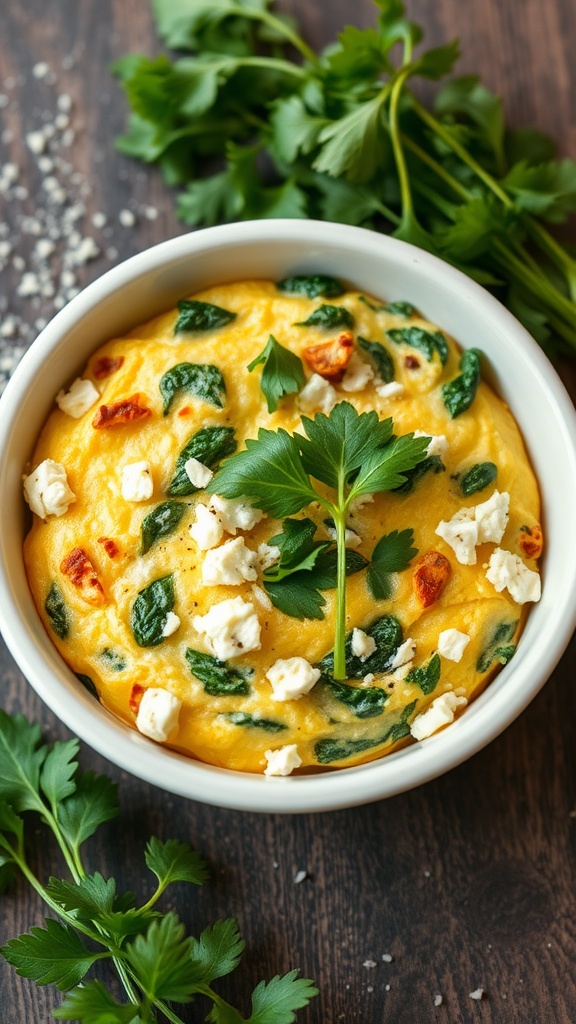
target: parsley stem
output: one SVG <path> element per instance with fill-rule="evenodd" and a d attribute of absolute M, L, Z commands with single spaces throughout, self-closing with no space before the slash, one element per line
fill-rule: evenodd
<path fill-rule="evenodd" d="M 402 139 L 400 131 L 398 111 L 399 102 L 404 84 L 410 73 L 410 67 L 406 66 L 398 75 L 391 91 L 389 110 L 390 134 L 400 187 L 402 210 L 402 220 L 409 219 L 413 216 L 413 207 L 409 176 L 402 144 Z"/>
<path fill-rule="evenodd" d="M 246 5 L 238 6 L 238 16 L 244 18 L 250 18 L 261 22 L 267 25 L 280 35 L 281 35 L 299 51 L 302 56 L 312 64 L 317 65 L 317 56 L 313 49 L 283 20 L 272 14 L 268 11 Z"/>
<path fill-rule="evenodd" d="M 528 231 L 532 238 L 559 269 L 563 270 L 568 286 L 571 299 L 576 302 L 576 262 L 562 247 L 550 233 L 531 217 L 527 222 Z"/>
<path fill-rule="evenodd" d="M 337 551 L 337 598 L 336 621 L 334 649 L 334 679 L 343 680 L 347 678 L 345 649 L 346 627 L 346 548 L 345 544 L 346 524 L 346 514 L 343 508 L 344 504 L 344 487 L 342 479 L 339 483 L 338 508 L 334 510 L 333 516 L 336 529 Z"/>
<path fill-rule="evenodd" d="M 278 58 L 262 56 L 239 58 L 238 65 L 243 68 L 250 67 L 257 67 L 266 68 L 282 72 L 303 79 L 307 77 L 307 72 L 301 67 L 288 61 Z"/>

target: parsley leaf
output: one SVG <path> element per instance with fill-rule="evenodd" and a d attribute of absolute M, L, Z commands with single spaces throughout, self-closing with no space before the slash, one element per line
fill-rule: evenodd
<path fill-rule="evenodd" d="M 160 890 L 164 889 L 175 882 L 186 882 L 197 885 L 203 884 L 208 879 L 208 873 L 206 865 L 202 857 L 187 844 L 182 843 L 175 839 L 170 839 L 163 842 L 153 836 L 147 843 L 145 854 L 146 865 L 158 878 Z"/>
<path fill-rule="evenodd" d="M 67 1021 L 80 1021 L 86 1024 L 136 1024 L 140 1021 L 138 1005 L 130 1004 L 121 1004 L 115 1000 L 100 981 L 91 980 L 67 993 L 66 997 L 61 1006 L 52 1011 L 52 1015 L 55 1019 Z"/>
<path fill-rule="evenodd" d="M 204 930 L 198 939 L 192 938 L 190 945 L 190 955 L 196 968 L 201 970 L 203 983 L 209 984 L 215 979 L 229 974 L 237 967 L 245 947 L 245 943 L 240 936 L 237 922 L 233 917 L 225 920 L 218 921 Z"/>
<path fill-rule="evenodd" d="M 274 337 L 270 335 L 268 342 L 260 354 L 248 364 L 248 371 L 252 372 L 257 366 L 263 364 L 261 380 L 261 387 L 267 401 L 268 413 L 276 411 L 279 398 L 286 394 L 297 392 L 303 387 L 306 380 L 301 360 L 297 355 L 278 343 Z"/>
<path fill-rule="evenodd" d="M 295 572 L 313 569 L 320 553 L 330 547 L 330 542 L 318 542 L 313 539 L 317 529 L 316 524 L 307 518 L 298 519 L 284 519 L 282 533 L 274 536 L 269 541 L 270 545 L 279 547 L 281 552 L 280 560 L 264 572 L 264 580 L 276 582 Z"/>
<path fill-rule="evenodd" d="M 274 606 L 285 614 L 298 619 L 324 619 L 324 614 L 322 610 L 326 602 L 315 583 L 311 574 L 303 572 L 292 574 L 280 582 L 264 581 L 264 587 Z"/>
<path fill-rule="evenodd" d="M 395 531 L 382 537 L 375 546 L 366 578 L 372 594 L 377 599 L 386 599 L 390 597 L 392 592 L 392 584 L 391 575 L 403 571 L 418 553 L 418 549 L 413 546 L 413 529 L 407 529 L 400 532 Z"/>
<path fill-rule="evenodd" d="M 184 927 L 174 912 L 169 912 L 161 918 L 152 921 L 144 935 L 137 935 L 133 943 L 126 946 L 126 959 L 130 965 L 145 982 L 146 993 L 150 999 L 173 1000 L 180 1002 L 190 1002 L 199 978 L 198 968 L 191 958 L 191 940 L 186 938 Z"/>
<path fill-rule="evenodd" d="M 252 994 L 252 1012 L 245 1024 L 291 1024 L 295 1019 L 295 1011 L 307 1005 L 310 999 L 317 994 L 317 990 L 309 979 L 299 978 L 297 970 L 293 970 L 283 977 L 277 975 L 268 982 L 260 982 Z"/>
<path fill-rule="evenodd" d="M 45 928 L 33 927 L 30 932 L 8 942 L 0 951 L 20 976 L 33 979 L 40 985 L 53 983 L 60 989 L 68 989 L 79 983 L 90 968 L 98 960 L 107 957 L 108 953 L 92 953 L 83 944 L 75 931 L 68 925 L 47 918 Z"/>
<path fill-rule="evenodd" d="M 99 776 L 90 771 L 77 777 L 75 792 L 62 803 L 58 810 L 58 824 L 66 840 L 74 851 L 78 851 L 81 845 L 94 834 L 99 825 L 115 817 L 118 813 L 117 787 L 106 775 Z"/>
<path fill-rule="evenodd" d="M 307 437 L 296 435 L 294 439 L 302 454 L 303 464 L 308 474 L 336 489 L 343 478 L 347 480 L 358 470 L 375 450 L 380 450 L 389 442 L 392 435 L 392 422 L 391 418 L 381 421 L 375 411 L 360 414 L 349 402 L 339 402 L 328 415 L 318 413 L 313 420 L 303 417 L 302 422 Z"/>

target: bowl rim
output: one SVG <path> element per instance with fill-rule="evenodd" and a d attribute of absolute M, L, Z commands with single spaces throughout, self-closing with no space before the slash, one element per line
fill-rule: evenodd
<path fill-rule="evenodd" d="M 274 778 L 220 768 L 197 761 L 145 739 L 72 685 L 73 675 L 53 647 L 54 658 L 41 651 L 41 642 L 26 629 L 19 615 L 4 557 L 0 552 L 0 629 L 15 661 L 43 701 L 77 735 L 114 764 L 145 781 L 179 795 L 229 809 L 281 813 L 299 813 L 333 810 L 384 799 L 436 778 L 476 753 L 511 724 L 542 687 L 566 648 L 576 624 L 576 573 L 568 590 L 567 612 L 539 656 L 536 670 L 520 644 L 512 666 L 505 667 L 487 689 L 449 729 L 367 764 L 288 778 Z M 87 287 L 53 318 L 22 358 L 0 401 L 0 468 L 10 450 L 12 425 L 20 402 L 47 356 L 58 348 L 72 328 L 111 295 L 150 272 L 214 248 L 285 240 L 309 245 L 320 240 L 339 249 L 361 248 L 365 254 L 392 256 L 409 270 L 411 264 L 449 288 L 465 289 L 473 307 L 508 336 L 531 363 L 564 426 L 563 443 L 571 457 L 570 468 L 576 489 L 576 412 L 560 378 L 534 340 L 497 299 L 454 267 L 412 245 L 367 229 L 317 221 L 288 219 L 245 222 L 194 231 L 155 245 L 107 271 Z"/>

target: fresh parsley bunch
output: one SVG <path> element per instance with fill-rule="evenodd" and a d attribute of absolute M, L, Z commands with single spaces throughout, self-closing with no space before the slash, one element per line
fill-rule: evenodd
<path fill-rule="evenodd" d="M 345 650 L 346 630 L 346 577 L 353 568 L 347 560 L 346 541 L 347 518 L 354 501 L 368 495 L 390 491 L 403 485 L 410 471 L 425 460 L 429 437 L 394 436 L 392 418 L 380 420 L 376 411 L 360 413 L 348 402 L 339 402 L 328 416 L 319 412 L 313 420 L 303 417 L 302 424 L 306 436 L 261 428 L 256 439 L 247 439 L 246 448 L 225 461 L 208 486 L 208 491 L 230 498 L 248 496 L 253 504 L 274 518 L 289 517 L 316 502 L 325 509 L 335 528 L 337 552 L 336 577 L 336 621 L 334 647 L 334 679 L 347 678 Z M 282 556 L 279 566 L 268 575 L 265 585 L 271 597 L 278 604 L 278 588 L 282 582 L 283 602 L 277 605 L 290 614 L 298 614 L 299 604 L 314 618 L 323 602 L 318 590 L 331 585 L 330 572 L 320 561 L 327 545 L 312 540 L 316 528 L 310 520 L 284 521 L 283 536 L 272 539 L 280 544 Z M 377 555 L 372 579 L 375 586 L 383 589 L 374 596 L 386 596 L 380 574 L 403 569 L 415 552 L 410 546 L 412 535 L 389 535 Z"/>
<path fill-rule="evenodd" d="M 127 132 L 116 143 L 121 151 L 160 168 L 168 184 L 185 187 L 178 197 L 178 214 L 185 223 L 197 225 L 265 217 L 312 217 L 381 229 L 443 257 L 497 293 L 551 355 L 576 350 L 576 259 L 550 233 L 546 224 L 561 224 L 576 207 L 576 162 L 555 159 L 555 145 L 549 137 L 533 129 L 506 130 L 501 100 L 470 75 L 454 79 L 437 92 L 433 112 L 425 107 L 408 87 L 414 77 L 437 81 L 452 71 L 458 56 L 457 42 L 415 54 L 423 32 L 405 16 L 402 0 L 375 0 L 377 11 L 374 28 L 345 27 L 336 41 L 317 55 L 301 38 L 292 19 L 270 10 L 270 0 L 152 0 L 158 31 L 169 47 L 194 54 L 175 58 L 128 55 L 115 64 L 132 111 Z"/>
<path fill-rule="evenodd" d="M 211 983 L 237 968 L 244 946 L 235 919 L 222 920 L 204 929 L 198 938 L 188 935 L 175 912 L 161 913 L 156 907 L 159 898 L 175 881 L 200 885 L 209 877 L 202 857 L 188 846 L 174 839 L 162 841 L 152 836 L 145 849 L 145 861 L 157 884 L 147 901 L 139 905 L 132 893 L 118 893 L 114 878 L 105 878 L 98 872 L 86 874 L 81 849 L 99 825 L 118 814 L 116 786 L 105 776 L 77 772 L 78 741 L 57 742 L 51 747 L 42 743 L 39 728 L 21 716 L 11 717 L 0 709 L 0 887 L 4 889 L 18 869 L 54 914 L 44 925 L 8 942 L 0 951 L 19 974 L 42 984 L 52 983 L 68 994 L 53 1015 L 56 1019 L 94 1024 L 152 1024 L 160 1019 L 183 1024 L 173 1004 L 185 1004 L 202 995 L 213 1003 L 206 1019 L 216 1024 L 292 1024 L 297 1009 L 304 1007 L 317 992 L 310 980 L 298 978 L 297 970 L 258 985 L 252 994 L 252 1011 L 246 1019 L 214 991 Z M 34 873 L 26 856 L 25 831 L 29 813 L 39 817 L 53 834 L 70 873 L 69 879 L 50 878 L 45 886 Z M 126 992 L 127 1001 L 119 1003 L 99 980 L 84 981 L 89 969 L 100 960 L 111 960 Z"/>

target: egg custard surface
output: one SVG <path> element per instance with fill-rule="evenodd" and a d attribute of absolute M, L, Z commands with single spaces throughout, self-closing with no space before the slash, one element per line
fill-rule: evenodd
<path fill-rule="evenodd" d="M 517 426 L 507 406 L 481 378 L 483 358 L 475 349 L 462 353 L 455 341 L 406 302 L 385 303 L 320 275 L 281 282 L 247 281 L 209 288 L 122 337 L 109 340 L 92 356 L 81 377 L 59 395 L 37 443 L 23 487 L 34 516 L 24 549 L 30 587 L 47 632 L 71 669 L 109 711 L 154 740 L 202 761 L 236 770 L 277 775 L 345 767 L 375 759 L 450 724 L 514 653 L 527 609 L 541 595 L 537 563 L 542 548 L 539 491 Z M 228 497 L 217 486 L 261 429 L 272 432 L 306 464 L 306 423 L 357 424 L 367 412 L 382 439 L 376 453 L 400 441 L 421 455 L 390 489 L 361 494 L 346 508 L 345 672 L 336 672 L 337 533 L 326 503 L 332 501 L 329 470 L 309 475 L 318 497 L 289 514 L 271 515 L 254 492 Z M 363 458 L 342 486 L 350 491 L 369 463 Z"/>

